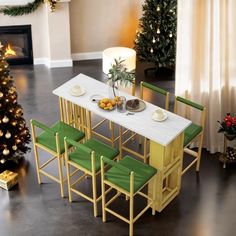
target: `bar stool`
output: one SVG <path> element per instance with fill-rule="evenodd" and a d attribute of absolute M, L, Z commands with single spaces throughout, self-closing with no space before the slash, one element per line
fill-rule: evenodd
<path fill-rule="evenodd" d="M 204 129 L 205 125 L 206 109 L 204 106 L 194 102 L 188 99 L 178 96 L 176 96 L 175 99 L 174 112 L 177 113 L 178 107 L 182 103 L 185 107 L 185 113 L 184 117 L 188 118 L 189 112 L 190 112 L 190 108 L 192 108 L 199 111 L 200 113 L 200 124 L 197 124 L 193 123 L 188 127 L 185 129 L 184 134 L 184 152 L 185 152 L 194 157 L 194 161 L 193 159 L 182 171 L 182 175 L 188 170 L 196 163 L 196 171 L 198 172 L 200 168 L 201 152 L 202 151 L 203 137 Z M 189 146 L 195 141 L 197 140 L 198 138 L 198 149 L 197 151 L 191 150 Z"/>
<path fill-rule="evenodd" d="M 93 138 L 88 139 L 85 143 L 79 144 L 69 138 L 65 138 L 65 151 L 67 174 L 69 199 L 69 201 L 72 202 L 72 192 L 84 198 L 93 203 L 94 215 L 96 218 L 97 214 L 97 201 L 101 200 L 101 196 L 97 198 L 97 193 L 96 180 L 97 176 L 100 172 L 100 159 L 102 155 L 106 155 L 106 157 L 110 160 L 117 158 L 119 154 L 119 150 L 111 147 Z M 73 186 L 81 181 L 88 175 L 92 177 L 92 188 L 93 196 L 91 197 L 80 191 Z M 71 178 L 79 171 L 83 172 L 84 174 L 78 178 L 75 182 L 71 183 Z M 68 151 L 68 147 L 72 145 L 75 149 L 70 154 Z M 75 172 L 71 172 L 70 166 L 72 166 L 76 168 Z"/>
<path fill-rule="evenodd" d="M 165 100 L 165 109 L 168 110 L 169 108 L 169 92 L 159 87 L 153 85 L 149 83 L 145 82 L 142 81 L 140 84 L 140 97 L 143 101 L 144 97 L 144 91 L 147 90 L 148 90 L 157 94 L 164 96 Z M 130 141 L 129 140 L 133 138 L 136 134 L 133 134 L 123 142 L 121 135 L 121 140 L 122 149 L 134 155 L 139 157 L 139 158 L 143 159 L 144 163 L 147 163 L 147 160 L 149 156 L 148 145 L 148 139 L 144 137 L 143 149 L 143 154 L 141 154 L 138 152 L 137 152 L 126 146 L 124 145 L 126 144 Z M 141 146 L 141 136 L 139 136 L 139 143 Z M 122 130 L 119 132 L 123 134 L 124 133 Z"/>
<path fill-rule="evenodd" d="M 65 182 L 62 171 L 62 164 L 63 156 L 65 151 L 64 142 L 64 137 L 66 136 L 72 138 L 76 142 L 78 142 L 84 138 L 85 134 L 77 129 L 70 126 L 63 122 L 59 121 L 49 127 L 42 123 L 38 121 L 31 119 L 31 125 L 32 135 L 36 165 L 37 176 L 38 178 L 38 183 L 40 184 L 42 183 L 41 176 L 42 174 L 55 181 L 60 184 L 61 197 L 64 197 L 64 182 Z M 58 167 L 59 179 L 45 171 L 43 169 L 55 159 L 57 159 L 58 163 Z M 54 156 L 40 166 L 38 151 L 38 147 Z M 40 134 L 36 136 L 36 132 L 35 128 L 40 128 L 38 129 L 44 130 Z"/>
<path fill-rule="evenodd" d="M 112 161 L 105 157 L 101 157 L 101 174 L 102 196 L 102 216 L 103 222 L 106 222 L 106 211 L 129 224 L 129 235 L 132 236 L 133 234 L 133 224 L 152 206 L 152 214 L 155 215 L 156 186 L 157 170 L 154 168 L 148 165 L 136 160 L 129 156 L 125 156 L 123 159 L 117 162 Z M 122 193 L 129 198 L 129 219 L 128 219 L 107 207 L 113 202 L 113 201 L 119 197 Z M 134 218 L 134 197 L 137 193 L 148 200 L 146 207 L 136 216 Z M 106 185 L 118 191 L 117 192 L 116 195 L 111 198 L 107 203 L 106 200 L 106 192 L 105 187 Z M 152 190 L 152 196 L 149 196 L 140 191 L 149 183 Z M 112 167 L 105 172 L 104 164 L 109 164 L 107 165 Z"/>

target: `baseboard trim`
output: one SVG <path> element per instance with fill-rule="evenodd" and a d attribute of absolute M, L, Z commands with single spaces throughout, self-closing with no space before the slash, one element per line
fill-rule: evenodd
<path fill-rule="evenodd" d="M 97 51 L 99 52 L 94 52 L 78 53 L 74 53 L 70 56 L 72 56 L 72 60 L 75 61 L 86 60 L 101 59 L 102 57 L 102 51 Z"/>
<path fill-rule="evenodd" d="M 74 53 L 71 55 L 72 59 L 62 60 L 51 60 L 47 58 L 35 58 L 34 61 L 34 65 L 38 65 L 42 64 L 45 65 L 50 68 L 65 67 L 72 67 L 73 65 L 73 61 L 89 60 L 98 59 L 102 59 L 102 51 L 97 51 L 99 52 L 94 52 L 78 53 Z"/>
<path fill-rule="evenodd" d="M 45 65 L 49 68 L 68 67 L 72 67 L 73 66 L 73 62 L 72 59 L 62 60 L 50 60 L 47 58 L 35 58 L 34 61 L 34 65 L 38 65 L 41 64 Z"/>

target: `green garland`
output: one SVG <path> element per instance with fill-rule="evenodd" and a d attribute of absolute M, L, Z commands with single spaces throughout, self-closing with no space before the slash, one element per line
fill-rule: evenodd
<path fill-rule="evenodd" d="M 19 16 L 29 14 L 35 11 L 44 1 L 42 0 L 35 0 L 35 1 L 24 6 L 20 6 L 6 7 L 2 9 L 0 9 L 0 13 L 3 13 L 5 15 L 15 16 Z"/>

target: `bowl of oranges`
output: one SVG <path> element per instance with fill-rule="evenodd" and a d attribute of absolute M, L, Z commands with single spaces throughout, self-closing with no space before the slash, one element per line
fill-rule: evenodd
<path fill-rule="evenodd" d="M 100 108 L 107 111 L 111 111 L 115 109 L 118 101 L 119 101 L 119 97 L 118 96 L 113 99 L 108 98 L 104 98 L 98 101 L 98 104 L 99 108 Z"/>

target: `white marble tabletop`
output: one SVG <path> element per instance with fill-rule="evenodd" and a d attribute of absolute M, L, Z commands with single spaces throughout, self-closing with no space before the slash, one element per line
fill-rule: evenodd
<path fill-rule="evenodd" d="M 106 111 L 99 108 L 97 104 L 91 101 L 91 96 L 97 94 L 108 97 L 108 85 L 83 74 L 78 75 L 54 90 L 53 93 L 58 96 L 86 109 L 96 114 L 113 122 L 139 134 L 164 146 L 168 145 L 172 141 L 187 127 L 191 124 L 191 121 L 181 117 L 171 112 L 166 111 L 168 117 L 165 121 L 159 122 L 152 120 L 152 115 L 159 107 L 153 104 L 146 102 L 146 109 L 133 115 L 126 115 L 126 113 L 120 113 L 115 109 L 111 111 Z M 77 97 L 70 95 L 69 90 L 75 85 L 79 85 L 84 87 L 86 92 L 81 96 Z M 119 91 L 119 96 L 125 96 L 127 100 L 137 98 L 132 96 L 121 91 Z"/>

